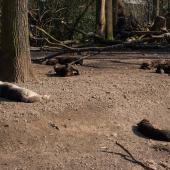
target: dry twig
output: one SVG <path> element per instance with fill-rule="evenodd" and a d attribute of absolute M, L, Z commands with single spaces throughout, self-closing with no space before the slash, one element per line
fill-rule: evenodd
<path fill-rule="evenodd" d="M 147 165 L 145 164 L 147 163 L 144 163 L 136 159 L 125 147 L 116 141 L 116 145 L 117 145 L 126 152 L 131 159 L 131 162 L 132 160 L 135 164 L 136 163 L 144 168 L 148 170 L 156 170 L 152 168 Z M 127 155 L 124 155 L 124 157 L 126 160 L 130 160 L 127 158 Z"/>

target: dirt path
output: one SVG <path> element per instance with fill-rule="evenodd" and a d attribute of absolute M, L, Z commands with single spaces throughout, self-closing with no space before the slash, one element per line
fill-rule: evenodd
<path fill-rule="evenodd" d="M 52 68 L 48 66 L 38 65 L 34 65 L 38 80 L 23 85 L 41 94 L 51 94 L 51 100 L 47 102 L 44 101 L 40 103 L 29 104 L 0 101 L 0 170 L 31 170 L 113 170 L 142 170 L 143 168 L 138 165 L 124 159 L 119 153 L 125 154 L 115 143 L 117 140 L 132 152 L 134 156 L 142 161 L 147 161 L 159 170 L 164 170 L 158 165 L 161 161 L 170 166 L 170 144 L 146 139 L 135 134 L 131 128 L 143 118 L 148 119 L 159 127 L 166 129 L 170 128 L 170 77 L 165 74 L 157 74 L 152 71 L 146 71 L 138 69 L 143 59 L 125 59 L 119 60 L 114 58 L 107 60 L 86 60 L 84 66 L 77 66 L 80 70 L 81 75 L 76 77 L 63 78 L 59 77 L 49 77 L 46 75 Z M 113 153 L 108 153 L 104 151 L 110 151 Z"/>

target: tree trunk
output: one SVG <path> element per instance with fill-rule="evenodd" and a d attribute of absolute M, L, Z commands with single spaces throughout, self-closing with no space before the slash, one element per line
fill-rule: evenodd
<path fill-rule="evenodd" d="M 160 13 L 160 9 L 159 6 L 160 8 L 159 0 L 153 0 L 153 20 L 157 15 L 158 17 Z"/>
<path fill-rule="evenodd" d="M 106 26 L 105 11 L 105 0 L 96 0 L 96 33 L 102 37 L 105 38 L 105 30 Z"/>
<path fill-rule="evenodd" d="M 115 35 L 117 22 L 118 16 L 118 0 L 114 0 L 112 1 L 113 5 L 113 32 Z"/>
<path fill-rule="evenodd" d="M 170 13 L 170 0 L 168 0 L 168 13 Z"/>
<path fill-rule="evenodd" d="M 0 58 L 0 79 L 4 81 L 16 82 L 20 82 L 20 81 L 24 82 L 28 80 L 32 74 L 31 69 L 31 60 L 30 53 L 29 38 L 28 21 L 28 17 L 27 0 L 3 0 L 2 5 L 2 28 L 1 35 L 2 51 L 2 55 Z"/>
<path fill-rule="evenodd" d="M 106 0 L 106 39 L 109 40 L 113 40 L 113 17 L 112 4 L 112 0 Z"/>

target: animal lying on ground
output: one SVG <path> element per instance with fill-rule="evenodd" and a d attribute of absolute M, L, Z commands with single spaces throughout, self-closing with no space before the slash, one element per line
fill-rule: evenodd
<path fill-rule="evenodd" d="M 141 64 L 140 69 L 151 70 L 149 69 L 154 69 L 154 68 L 156 69 L 156 73 L 163 73 L 170 74 L 170 61 L 166 60 L 168 61 L 158 60 L 154 60 L 156 61 L 145 62 Z"/>
<path fill-rule="evenodd" d="M 140 133 L 146 137 L 150 138 L 151 139 L 162 141 L 165 141 L 170 142 L 170 131 L 166 130 L 161 130 L 154 127 L 148 120 L 144 119 L 137 124 L 137 129 Z"/>
<path fill-rule="evenodd" d="M 79 75 L 79 71 L 73 67 L 73 66 L 68 64 L 64 65 L 61 65 L 57 64 L 54 66 L 54 70 L 56 73 L 56 75 L 63 77 L 72 76 Z"/>
<path fill-rule="evenodd" d="M 144 62 L 140 65 L 140 69 L 143 69 L 148 70 L 156 68 L 158 64 L 161 64 L 165 62 L 166 61 L 158 60 L 154 60 L 152 61 L 148 61 Z"/>
<path fill-rule="evenodd" d="M 156 68 L 156 73 L 163 73 L 170 74 L 170 64 L 166 63 L 168 64 L 158 64 Z"/>
<path fill-rule="evenodd" d="M 19 102 L 32 103 L 37 102 L 43 100 L 43 99 L 48 100 L 50 96 L 46 95 L 41 95 L 37 94 L 37 93 L 25 88 L 23 88 L 11 83 L 5 82 L 0 81 L 0 97 L 3 98 L 13 101 Z"/>
<path fill-rule="evenodd" d="M 151 68 L 149 63 L 145 62 L 141 64 L 140 69 L 150 70 Z"/>

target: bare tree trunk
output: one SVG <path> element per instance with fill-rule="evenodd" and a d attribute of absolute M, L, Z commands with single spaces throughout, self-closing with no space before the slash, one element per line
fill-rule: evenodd
<path fill-rule="evenodd" d="M 105 10 L 105 0 L 96 0 L 96 33 L 104 38 L 105 38 L 105 31 L 106 25 Z"/>
<path fill-rule="evenodd" d="M 0 79 L 4 81 L 18 82 L 20 81 L 24 82 L 27 81 L 32 74 L 31 69 L 31 60 L 30 53 L 29 38 L 28 23 L 28 19 L 27 0 L 3 0 L 2 5 L 2 28 L 1 35 L 2 51 L 2 55 L 0 58 Z"/>
<path fill-rule="evenodd" d="M 113 33 L 115 34 L 117 22 L 118 16 L 118 0 L 114 0 L 112 1 L 113 5 Z"/>
<path fill-rule="evenodd" d="M 112 4 L 112 0 L 106 0 L 106 39 L 109 40 L 113 40 L 113 17 Z"/>
<path fill-rule="evenodd" d="M 168 13 L 170 13 L 170 0 L 168 0 Z"/>
<path fill-rule="evenodd" d="M 153 0 L 153 20 L 157 15 L 158 17 L 160 13 L 160 9 L 159 6 L 160 8 L 159 0 Z"/>

